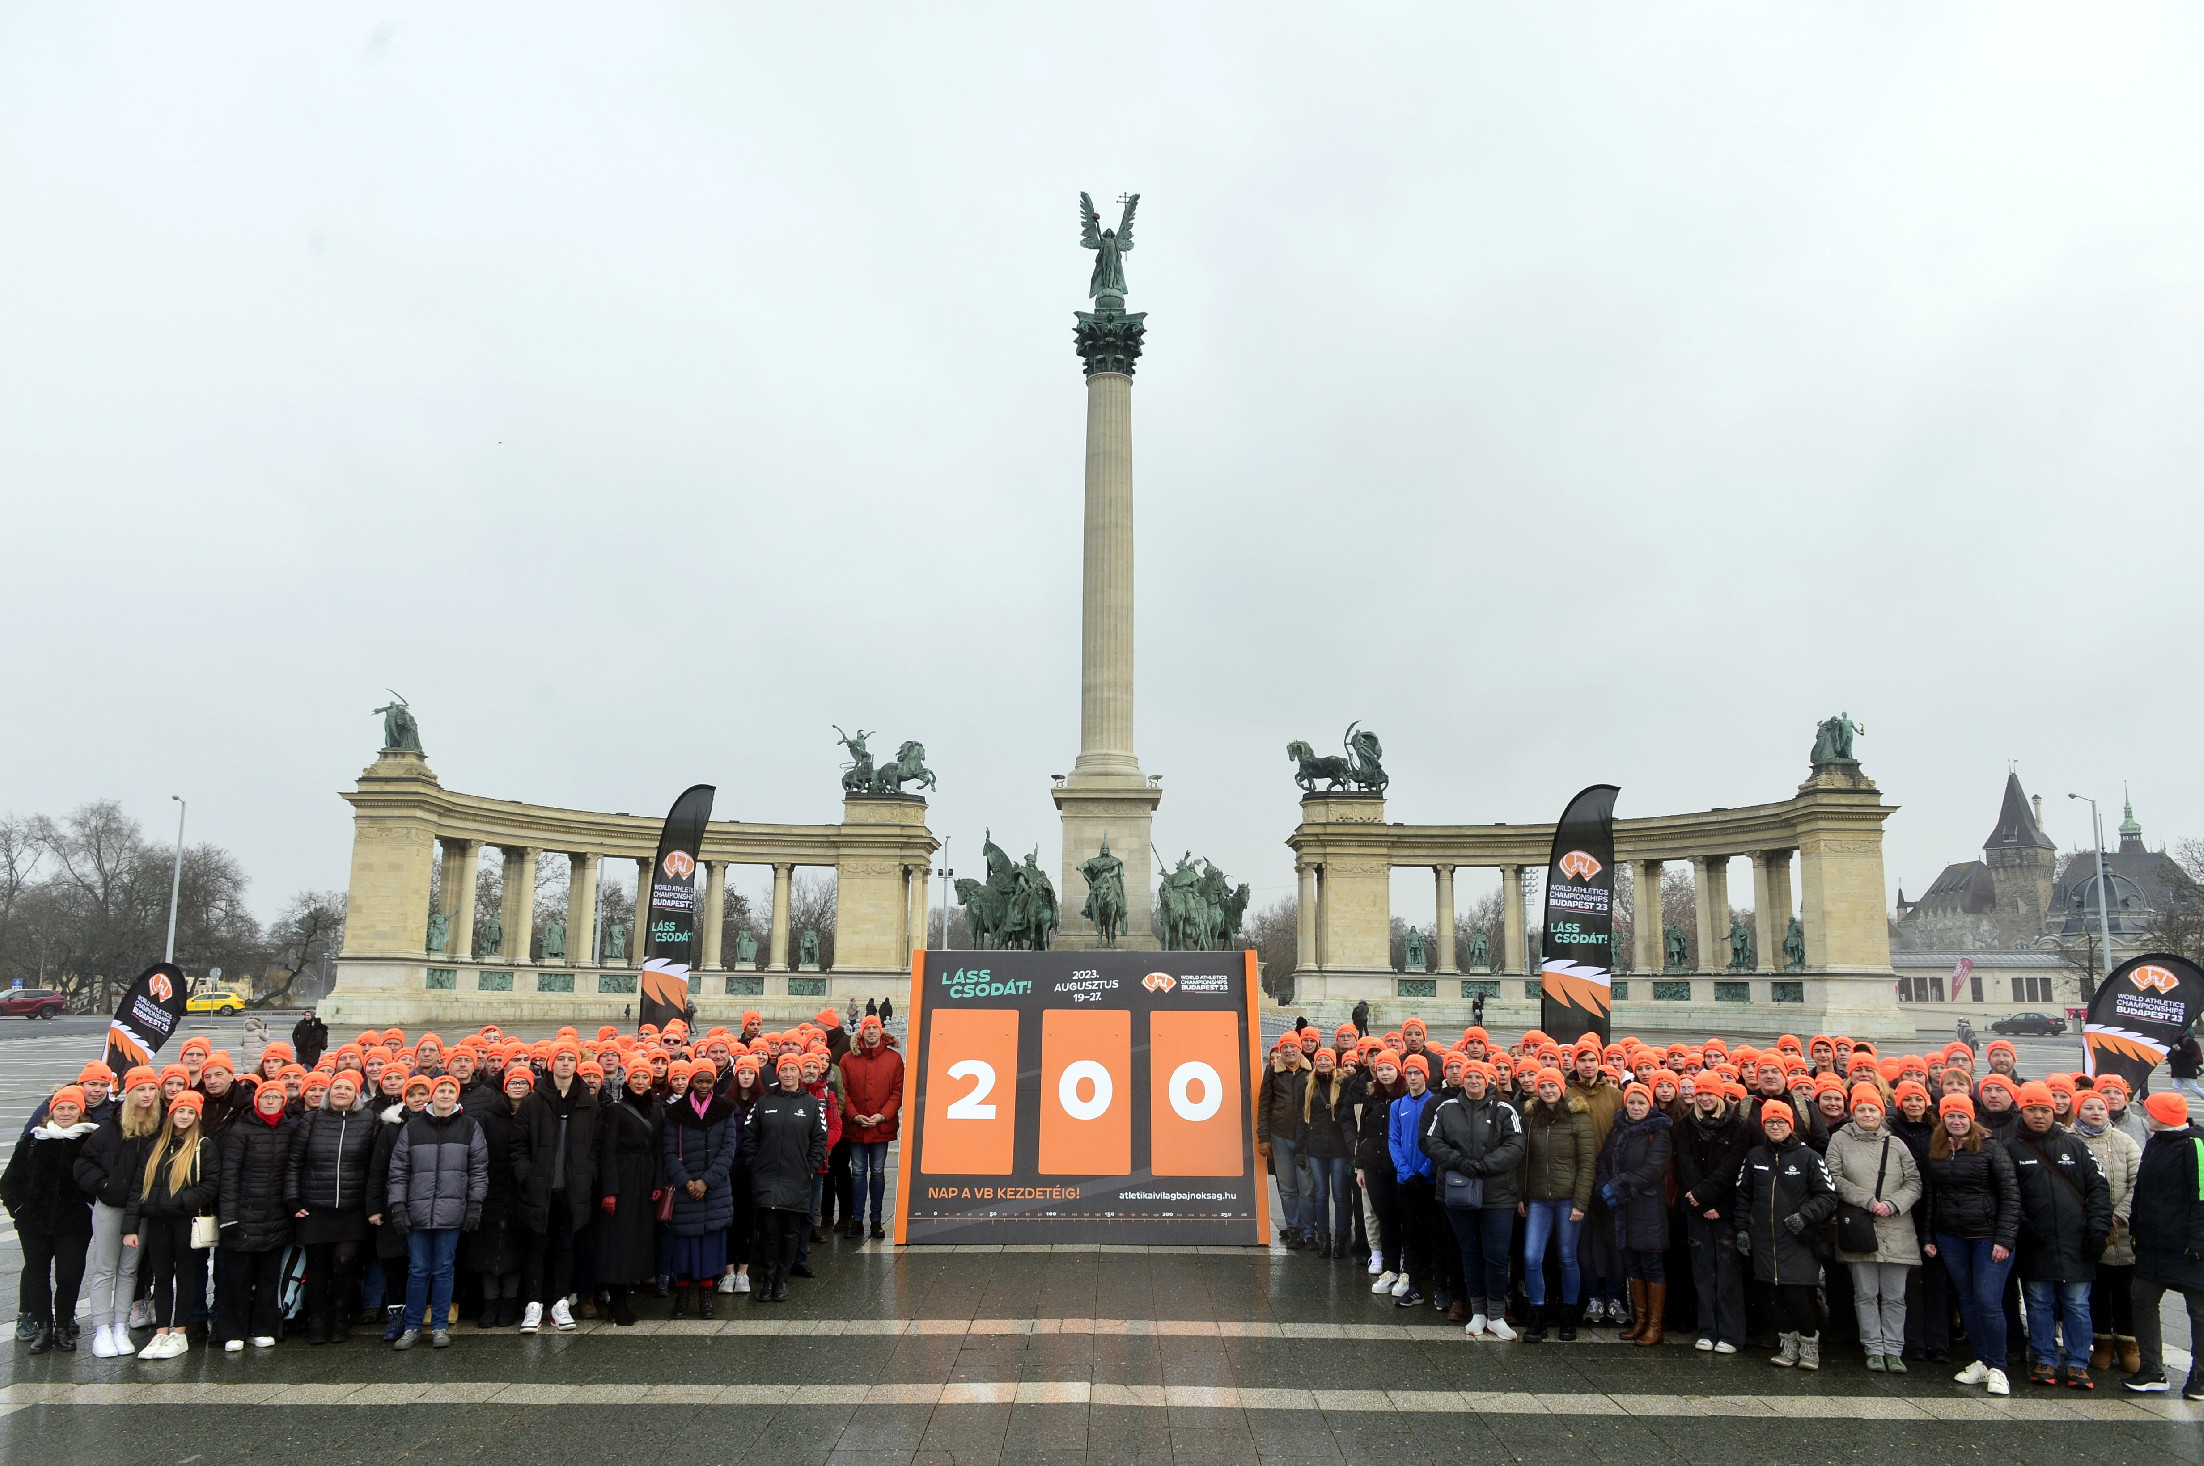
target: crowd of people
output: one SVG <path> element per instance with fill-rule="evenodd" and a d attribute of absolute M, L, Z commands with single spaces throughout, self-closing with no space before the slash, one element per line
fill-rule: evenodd
<path fill-rule="evenodd" d="M 2204 1345 L 2204 1136 L 2175 1090 L 2137 1098 L 2116 1074 L 2021 1076 L 2013 1044 L 1993 1039 L 1982 1058 L 1964 1041 L 1922 1054 L 1889 1054 L 1841 1035 L 1784 1036 L 1769 1046 L 1557 1040 L 1535 1029 L 1508 1047 L 1475 1026 L 1445 1046 L 1415 1017 L 1388 1033 L 1290 1028 L 1272 1049 L 1257 1096 L 1257 1144 L 1276 1180 L 1285 1248 L 1368 1265 L 1372 1293 L 1400 1308 L 1432 1307 L 1478 1338 L 1574 1341 L 1584 1325 L 1619 1327 L 1621 1339 L 1650 1347 L 1679 1331 L 1713 1355 L 1764 1342 L 1777 1366 L 1818 1371 L 1828 1342 L 1855 1345 L 1867 1371 L 1893 1374 L 1971 1354 L 1956 1380 L 2007 1396 L 2014 1372 L 2043 1387 L 2094 1390 L 2093 1371 L 2118 1370 L 2127 1391 L 2167 1392 L 2159 1308 L 2168 1291 L 2184 1297 L 2194 1344 Z M 2185 1399 L 2204 1399 L 2204 1362 L 2182 1387 Z"/>
<path fill-rule="evenodd" d="M 231 1353 L 274 1346 L 288 1324 L 312 1346 L 342 1341 L 368 1322 L 395 1348 L 445 1347 L 463 1306 L 480 1329 L 573 1330 L 578 1314 L 633 1326 L 637 1292 L 671 1297 L 671 1316 L 713 1318 L 718 1298 L 740 1294 L 761 1305 L 786 1301 L 827 1232 L 884 1238 L 887 1149 L 899 1133 L 903 1059 L 877 1013 L 846 1026 L 830 1008 L 811 1021 L 768 1033 L 759 1014 L 693 1035 L 682 1021 L 523 1043 L 490 1026 L 447 1045 L 437 1034 L 370 1030 L 326 1053 L 271 1041 L 246 1073 L 204 1037 L 186 1039 L 173 1063 L 114 1071 L 95 1060 L 33 1112 L 0 1178 L 0 1192 L 25 1252 L 17 1335 L 33 1354 L 79 1347 L 79 1301 L 88 1273 L 93 1355 L 163 1361 L 201 1346 Z M 300 1036 L 320 1047 L 327 1030 L 302 1022 Z"/>

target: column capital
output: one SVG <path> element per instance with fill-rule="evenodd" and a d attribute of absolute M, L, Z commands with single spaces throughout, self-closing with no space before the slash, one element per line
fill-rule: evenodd
<path fill-rule="evenodd" d="M 1085 363 L 1085 375 L 1090 379 L 1101 373 L 1113 373 L 1131 377 L 1143 345 L 1145 312 L 1128 313 L 1120 309 L 1075 312 L 1075 350 Z"/>

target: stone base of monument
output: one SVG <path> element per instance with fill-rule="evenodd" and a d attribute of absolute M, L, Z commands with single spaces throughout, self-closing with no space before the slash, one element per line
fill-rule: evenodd
<path fill-rule="evenodd" d="M 1610 1032 L 1768 1039 L 1781 1034 L 1841 1033 L 1881 1043 L 1915 1041 L 1915 1017 L 1898 1006 L 1892 972 L 1623 974 Z M 1292 999 L 1281 1004 L 1265 992 L 1264 1007 L 1304 1016 L 1327 1031 L 1347 1021 L 1357 1001 L 1370 1004 L 1372 1032 L 1382 1032 L 1415 1015 L 1449 1039 L 1471 1024 L 1474 996 L 1485 993 L 1484 1027 L 1510 1037 L 1540 1024 L 1542 1007 L 1535 993 L 1536 977 L 1522 974 L 1409 974 L 1384 969 L 1296 971 Z"/>
<path fill-rule="evenodd" d="M 639 975 L 632 969 L 473 962 L 444 964 L 418 959 L 348 959 L 340 965 L 338 985 L 316 1006 L 323 1020 L 333 1025 L 476 1028 L 485 1023 L 572 1023 L 582 1028 L 609 1023 L 631 1029 L 637 1012 Z M 838 968 L 831 971 L 776 972 L 751 970 L 702 970 L 691 975 L 690 993 L 703 1023 L 733 1025 L 745 1010 L 755 1010 L 772 1022 L 812 1018 L 828 1002 L 839 1009 L 853 996 L 859 1001 L 888 997 L 905 1006 L 910 988 L 910 970 Z"/>

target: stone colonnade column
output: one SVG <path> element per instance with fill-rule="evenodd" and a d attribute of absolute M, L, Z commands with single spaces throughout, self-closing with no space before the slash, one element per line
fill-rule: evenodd
<path fill-rule="evenodd" d="M 1439 974 L 1455 974 L 1459 969 L 1456 953 L 1454 865 L 1435 866 L 1436 902 L 1436 943 L 1438 950 L 1431 970 Z"/>
<path fill-rule="evenodd" d="M 1637 971 L 1650 975 L 1662 973 L 1665 968 L 1665 936 L 1662 919 L 1660 887 L 1663 862 L 1658 860 L 1634 861 L 1633 964 Z"/>
<path fill-rule="evenodd" d="M 1303 862 L 1297 866 L 1298 886 L 1296 948 L 1296 964 L 1299 968 L 1312 970 L 1318 967 L 1317 936 L 1317 908 L 1318 894 L 1317 867 L 1312 863 Z"/>
<path fill-rule="evenodd" d="M 461 841 L 446 846 L 448 852 L 456 848 L 458 860 L 449 868 L 452 879 L 447 887 L 447 908 L 452 918 L 450 939 L 446 954 L 461 962 L 473 958 L 474 928 L 478 889 L 479 863 L 482 841 Z"/>
<path fill-rule="evenodd" d="M 595 958 L 593 932 L 597 903 L 598 856 L 593 853 L 569 853 L 570 870 L 565 964 L 569 966 L 593 965 Z"/>
<path fill-rule="evenodd" d="M 505 933 L 504 947 L 507 960 L 516 965 L 531 964 L 533 952 L 534 891 L 538 852 L 533 848 L 505 846 L 502 899 L 500 917 Z"/>
<path fill-rule="evenodd" d="M 635 908 L 626 946 L 630 965 L 640 967 L 644 956 L 649 917 L 649 898 L 655 858 L 636 858 L 637 876 L 635 894 Z"/>
<path fill-rule="evenodd" d="M 768 970 L 786 972 L 790 967 L 789 929 L 793 864 L 775 863 L 774 868 L 768 960 Z"/>
<path fill-rule="evenodd" d="M 1781 947 L 1787 928 L 1790 911 L 1789 874 L 1789 850 L 1755 852 L 1752 857 L 1755 899 L 1754 927 L 1756 970 L 1763 973 L 1780 972 L 1784 961 Z"/>
<path fill-rule="evenodd" d="M 706 879 L 703 905 L 700 959 L 700 968 L 707 970 L 722 969 L 722 938 L 726 863 L 722 861 L 705 862 Z"/>
<path fill-rule="evenodd" d="M 1520 974 L 1525 972 L 1525 932 L 1523 867 L 1519 865 L 1503 865 L 1502 870 L 1504 928 L 1503 933 L 1504 951 L 1495 969 L 1502 973 Z"/>
<path fill-rule="evenodd" d="M 927 947 L 929 939 L 929 921 L 931 878 L 931 866 L 926 864 L 914 864 L 906 866 L 908 927 L 906 941 L 907 955 Z"/>
<path fill-rule="evenodd" d="M 1728 966 L 1727 946 L 1730 912 L 1727 877 L 1728 856 L 1699 857 L 1694 861 L 1698 874 L 1696 915 L 1699 967 L 1701 972 L 1721 972 Z"/>
<path fill-rule="evenodd" d="M 1088 377 L 1082 621 L 1081 741 L 1078 767 L 1135 772 L 1133 687 L 1134 627 L 1133 495 L 1130 411 L 1131 374 L 1098 370 Z"/>

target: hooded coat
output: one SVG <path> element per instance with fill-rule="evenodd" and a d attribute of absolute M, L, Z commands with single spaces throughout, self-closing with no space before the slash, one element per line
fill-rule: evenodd
<path fill-rule="evenodd" d="M 2204 1130 L 2193 1124 L 2183 1129 L 2153 1132 L 2143 1150 L 2137 1171 L 2131 1214 L 2138 1277 L 2192 1293 L 2204 1289 Z"/>
<path fill-rule="evenodd" d="M 827 1101 L 802 1087 L 792 1094 L 776 1086 L 754 1105 L 747 1116 L 741 1147 L 747 1158 L 755 1207 L 809 1213 L 812 1178 L 824 1165 L 829 1147 Z"/>
<path fill-rule="evenodd" d="M 512 1151 L 516 1132 L 516 1109 L 501 1090 L 463 1091 L 460 1108 L 480 1127 L 485 1143 L 487 1184 L 479 1224 L 467 1240 L 463 1252 L 467 1270 L 501 1276 L 522 1270 L 529 1246 L 528 1231 L 519 1218 L 519 1186 L 512 1167 Z"/>
<path fill-rule="evenodd" d="M 1626 1111 L 1619 1113 L 1598 1158 L 1594 1185 L 1611 1207 L 1616 1247 L 1625 1251 L 1665 1252 L 1669 1238 L 1667 1193 L 1673 1150 L 1673 1123 L 1665 1113 L 1651 1108 L 1643 1120 L 1631 1121 Z"/>
<path fill-rule="evenodd" d="M 1749 1250 L 1756 1280 L 1783 1285 L 1818 1285 L 1822 1279 L 1821 1260 L 1815 1245 L 1839 1203 L 1823 1157 L 1794 1131 L 1779 1143 L 1765 1138 L 1752 1148 L 1741 1164 L 1734 1195 L 1740 1250 Z"/>
<path fill-rule="evenodd" d="M 668 1228 L 675 1236 L 700 1236 L 730 1227 L 734 1214 L 730 1177 L 739 1153 L 742 1135 L 733 1102 L 715 1094 L 700 1116 L 686 1095 L 666 1105 L 661 1136 L 661 1160 L 667 1186 L 673 1189 L 673 1206 Z M 689 1194 L 688 1183 L 701 1180 L 707 1189 L 700 1199 Z"/>
<path fill-rule="evenodd" d="M 519 1193 L 518 1212 L 525 1226 L 538 1233 L 548 1230 L 553 1179 L 560 1180 L 566 1193 L 571 1226 L 578 1230 L 586 1224 L 595 1194 L 598 1104 L 580 1078 L 575 1077 L 562 1097 L 552 1077 L 546 1073 L 518 1109 L 510 1155 Z M 557 1153 L 563 1141 L 565 1157 L 562 1176 Z"/>
<path fill-rule="evenodd" d="M 898 1139 L 905 1065 L 892 1036 L 883 1033 L 881 1042 L 868 1049 L 861 1042 L 849 1048 L 839 1061 L 848 1116 L 880 1114 L 884 1119 L 876 1126 L 858 1126 L 845 1118 L 845 1135 L 855 1143 L 870 1144 Z"/>
<path fill-rule="evenodd" d="M 2100 1262 L 2108 1266 L 2129 1266 L 2135 1262 L 2131 1212 L 2134 1188 L 2143 1148 L 2122 1130 L 2109 1126 L 2094 1138 L 2074 1131 L 2089 1147 L 2109 1187 L 2114 1217 L 2114 1227 Z"/>
<path fill-rule="evenodd" d="M 260 1253 L 282 1248 L 292 1241 L 294 1208 L 285 1205 L 285 1189 L 293 1141 L 299 1122 L 284 1113 L 272 1126 L 255 1111 L 236 1124 L 220 1146 L 220 1186 L 218 1212 L 221 1248 L 238 1253 Z"/>
<path fill-rule="evenodd" d="M 2014 1274 L 2025 1281 L 2091 1282 L 2095 1279 L 2096 1267 L 2111 1231 L 2113 1212 L 2110 1188 L 2085 1141 L 2058 1125 L 2039 1135 L 2020 1125 L 2007 1145 L 2020 1201 L 2019 1248 Z"/>
<path fill-rule="evenodd" d="M 89 1199 L 75 1181 L 75 1167 L 88 1141 L 101 1127 L 86 1119 L 64 1129 L 48 1120 L 19 1140 L 0 1179 L 0 1199 L 20 1233 L 57 1237 L 91 1236 L 92 1213 Z"/>
<path fill-rule="evenodd" d="M 1532 1100 L 1523 1113 L 1525 1145 L 1518 1195 L 1525 1201 L 1570 1200 L 1577 1210 L 1588 1211 L 1596 1168 L 1598 1144 L 1589 1104 L 1573 1090 L 1564 1090 L 1562 1099 L 1550 1105 L 1542 1100 Z"/>
<path fill-rule="evenodd" d="M 1725 1219 L 1732 1216 L 1733 1194 L 1740 1166 L 1753 1141 L 1738 1107 L 1726 1104 L 1719 1117 L 1710 1119 L 1696 1111 L 1672 1131 L 1676 1182 L 1680 1198 L 1691 1216 L 1700 1217 L 1712 1209 Z"/>
<path fill-rule="evenodd" d="M 1482 1180 L 1481 1210 L 1512 1210 L 1517 1203 L 1517 1180 L 1525 1146 L 1522 1123 L 1513 1106 L 1490 1095 L 1473 1100 L 1463 1096 L 1442 1101 L 1428 1108 L 1421 1145 L 1439 1172 L 1453 1172 Z"/>
<path fill-rule="evenodd" d="M 600 1115 L 600 1151 L 597 1172 L 598 1197 L 614 1199 L 615 1209 L 611 1215 L 600 1215 L 595 1223 L 599 1282 L 627 1285 L 652 1281 L 656 1273 L 658 1226 L 652 1193 L 664 1185 L 661 1162 L 663 1110 L 654 1092 L 638 1096 L 623 1090 L 617 1101 L 603 1108 Z"/>

